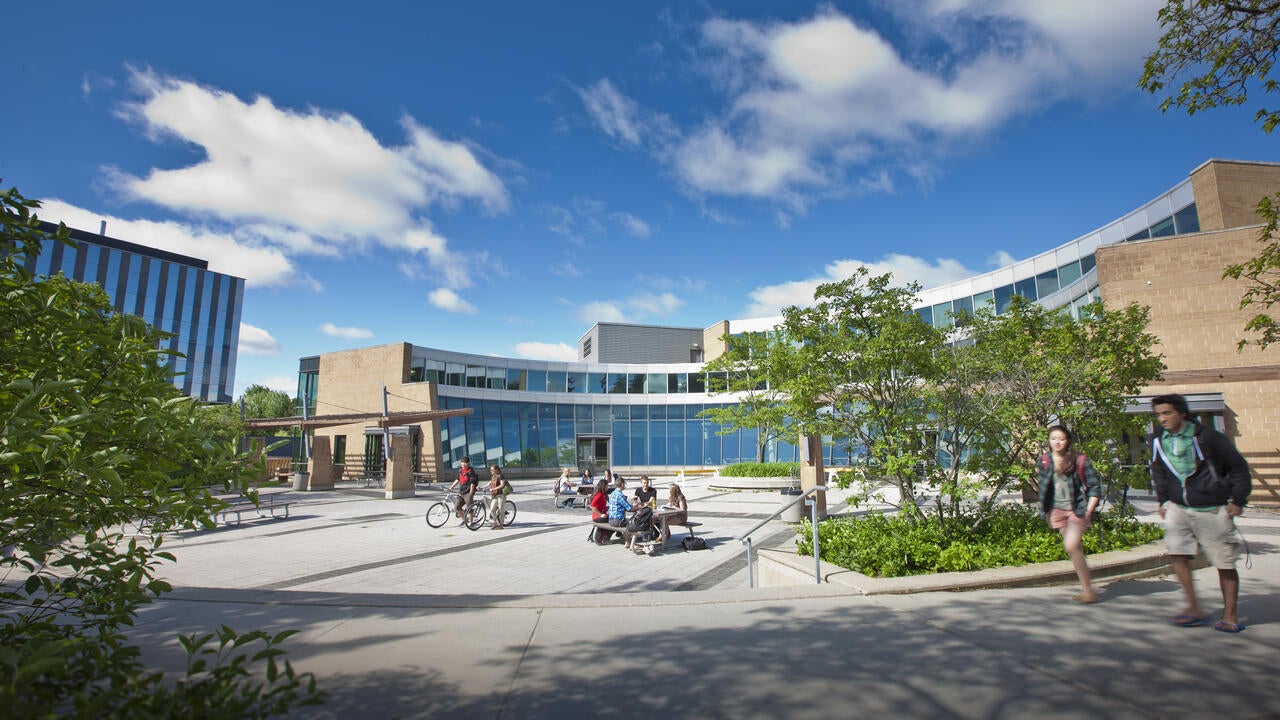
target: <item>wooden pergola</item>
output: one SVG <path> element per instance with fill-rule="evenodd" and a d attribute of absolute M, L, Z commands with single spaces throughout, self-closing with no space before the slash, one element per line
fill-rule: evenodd
<path fill-rule="evenodd" d="M 458 408 L 460 409 L 379 413 L 352 413 L 337 415 L 320 415 L 312 417 L 295 416 L 284 418 L 269 418 L 245 419 L 244 424 L 246 429 L 256 430 L 286 427 L 299 427 L 304 431 L 363 422 L 386 429 L 394 427 L 469 415 L 473 413 L 473 408 Z"/>

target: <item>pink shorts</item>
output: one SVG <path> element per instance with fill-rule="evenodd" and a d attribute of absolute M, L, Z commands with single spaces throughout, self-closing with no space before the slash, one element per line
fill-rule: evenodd
<path fill-rule="evenodd" d="M 1077 516 L 1074 512 L 1055 508 L 1050 511 L 1047 520 L 1051 527 L 1055 529 L 1061 529 L 1069 525 L 1075 525 L 1087 530 L 1091 524 L 1090 520 Z"/>

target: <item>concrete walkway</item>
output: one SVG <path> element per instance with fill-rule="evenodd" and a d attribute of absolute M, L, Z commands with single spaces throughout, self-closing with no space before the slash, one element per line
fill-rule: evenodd
<path fill-rule="evenodd" d="M 774 493 L 717 493 L 701 480 L 687 483 L 692 513 L 711 549 L 686 554 L 677 547 L 652 557 L 586 544 L 586 511 L 553 509 L 548 483 L 518 483 L 516 527 L 503 531 L 428 528 L 422 518 L 434 496 L 385 501 L 369 490 L 300 494 L 291 517 L 180 537 L 165 543 L 179 562 L 163 571 L 177 590 L 143 611 L 134 634 L 155 666 L 178 670 L 184 661 L 175 636 L 227 624 L 237 629 L 300 630 L 285 646 L 297 670 L 314 672 L 333 697 L 326 706 L 298 713 L 304 717 L 558 718 L 599 717 L 820 718 L 843 717 L 972 718 L 1280 718 L 1280 514 L 1250 509 L 1238 524 L 1251 547 L 1251 569 L 1241 564 L 1241 616 L 1249 629 L 1238 635 L 1168 625 L 1166 618 L 1181 609 L 1180 591 L 1170 577 L 1111 583 L 1097 606 L 1074 605 L 1070 586 L 869 596 L 837 584 L 748 590 L 741 544 L 734 538 L 778 508 L 783 498 Z M 1205 608 L 1220 609 L 1215 570 L 1195 572 Z M 791 528 L 774 523 L 757 533 L 775 544 L 790 542 Z"/>

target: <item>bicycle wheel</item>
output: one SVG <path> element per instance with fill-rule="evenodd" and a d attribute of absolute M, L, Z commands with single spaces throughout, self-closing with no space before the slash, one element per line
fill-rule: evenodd
<path fill-rule="evenodd" d="M 503 520 L 503 526 L 509 526 L 514 523 L 517 512 L 516 506 L 512 502 L 508 501 L 504 503 Z"/>
<path fill-rule="evenodd" d="M 485 523 L 487 517 L 487 513 L 484 502 L 474 501 L 468 508 L 463 519 L 464 525 L 471 530 L 476 530 Z"/>
<path fill-rule="evenodd" d="M 425 518 L 428 525 L 433 528 L 438 528 L 444 525 L 452 515 L 453 511 L 443 502 L 436 502 L 430 506 L 426 514 Z"/>

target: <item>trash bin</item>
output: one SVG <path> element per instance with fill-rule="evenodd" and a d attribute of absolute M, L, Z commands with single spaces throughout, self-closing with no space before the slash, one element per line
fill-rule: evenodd
<path fill-rule="evenodd" d="M 293 490 L 304 491 L 308 489 L 309 481 L 309 472 L 305 471 L 301 471 L 294 474 L 293 479 Z"/>
<path fill-rule="evenodd" d="M 780 518 L 783 522 L 794 524 L 801 522 L 809 506 L 809 501 L 796 503 L 787 508 L 781 513 Z M 780 491 L 783 496 L 783 505 L 794 502 L 795 498 L 803 494 L 798 488 L 785 488 Z"/>

